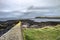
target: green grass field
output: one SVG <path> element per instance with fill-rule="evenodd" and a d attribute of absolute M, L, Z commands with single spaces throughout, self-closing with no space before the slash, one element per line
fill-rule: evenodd
<path fill-rule="evenodd" d="M 49 26 L 42 28 L 24 28 L 23 30 L 24 36 L 24 40 L 60 40 L 60 25 L 58 25 L 53 27 Z"/>

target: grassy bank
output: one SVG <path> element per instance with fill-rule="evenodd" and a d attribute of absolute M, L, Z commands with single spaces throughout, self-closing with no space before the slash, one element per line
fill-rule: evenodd
<path fill-rule="evenodd" d="M 23 29 L 24 36 L 24 40 L 60 40 L 60 25 L 58 25 L 53 27 L 49 26 L 42 28 L 29 28 Z"/>

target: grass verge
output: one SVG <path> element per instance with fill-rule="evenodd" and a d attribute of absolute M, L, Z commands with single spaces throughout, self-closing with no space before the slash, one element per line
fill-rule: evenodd
<path fill-rule="evenodd" d="M 49 26 L 42 28 L 24 28 L 23 31 L 24 36 L 24 40 L 60 40 L 60 25 L 58 25 L 53 27 Z"/>

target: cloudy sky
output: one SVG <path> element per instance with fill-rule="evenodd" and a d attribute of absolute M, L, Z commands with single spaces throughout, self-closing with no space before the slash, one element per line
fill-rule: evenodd
<path fill-rule="evenodd" d="M 6 14 L 8 13 L 4 13 L 2 14 L 1 12 L 10 12 L 16 10 L 14 11 L 18 10 L 17 11 L 25 10 L 29 7 L 31 6 L 40 7 L 56 7 L 60 6 L 60 0 L 0 0 L 0 1 L 0 18 L 4 17 L 2 18 L 6 17 L 15 17 L 23 15 L 22 13 L 10 13 Z M 59 10 L 59 9 L 60 8 L 56 9 Z M 47 9 L 47 11 L 48 11 L 48 10 Z M 9 16 L 7 16 L 7 15 L 8 15 Z"/>
<path fill-rule="evenodd" d="M 44 7 L 55 6 L 59 6 L 60 4 L 60 0 L 0 0 L 0 9 L 3 10 L 16 10 L 25 9 L 30 6 L 32 5 L 37 6 Z"/>

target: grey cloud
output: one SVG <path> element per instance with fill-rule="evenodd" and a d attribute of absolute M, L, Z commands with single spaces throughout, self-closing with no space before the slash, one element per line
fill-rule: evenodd
<path fill-rule="evenodd" d="M 16 13 L 11 12 L 14 11 L 21 11 L 21 9 L 26 9 L 31 6 L 34 5 L 32 6 L 39 7 L 56 7 L 58 8 L 54 10 L 50 9 L 55 12 L 52 14 L 51 12 L 49 13 L 44 13 L 46 14 L 40 13 L 40 15 L 39 14 L 36 13 L 35 16 L 39 16 L 43 15 L 42 16 L 46 15 L 49 16 L 49 15 L 52 16 L 56 15 L 54 16 L 58 15 L 57 16 L 59 15 L 60 16 L 59 12 L 60 14 L 60 0 L 19 0 L 21 1 L 17 0 L 1 0 L 0 3 L 0 10 L 3 10 L 1 11 L 3 12 L 0 11 L 0 18 L 6 18 L 15 17 L 13 18 L 18 17 L 25 15 L 24 14 L 24 13 L 19 12 L 21 13 L 16 12 Z M 28 17 L 32 17 L 33 16 L 34 18 L 34 14 L 30 14 L 28 15 L 23 16 L 26 17 L 24 16 Z M 10 11 L 7 12 L 2 11 L 4 10 L 12 10 L 12 11 L 8 12 Z M 49 10 L 49 9 L 48 8 L 48 10 Z M 58 13 L 58 14 L 57 15 L 57 13 Z"/>
<path fill-rule="evenodd" d="M 20 12 L 14 13 L 16 12 L 0 12 L 0 18 L 8 18 L 12 17 L 10 18 L 17 17 L 24 15 L 24 14 Z"/>
<path fill-rule="evenodd" d="M 25 7 L 26 8 L 27 6 L 34 5 L 34 6 L 46 6 L 47 7 L 47 6 L 57 6 L 57 5 L 60 5 L 60 0 L 33 0 L 33 1 L 30 1 L 30 0 L 25 0 L 25 3 L 24 0 L 20 0 L 21 2 L 18 2 L 19 0 L 2 0 L 2 2 L 0 3 L 0 5 L 1 6 L 0 9 L 10 9 L 13 10 L 13 9 L 21 9 L 22 8 L 23 9 Z M 16 2 L 17 1 L 17 2 Z M 29 2 L 30 1 L 30 2 Z"/>

